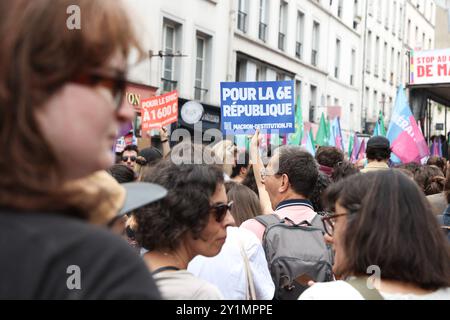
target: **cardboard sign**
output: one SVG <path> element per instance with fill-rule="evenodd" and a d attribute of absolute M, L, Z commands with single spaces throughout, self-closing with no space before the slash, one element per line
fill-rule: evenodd
<path fill-rule="evenodd" d="M 295 133 L 295 120 L 294 81 L 278 81 L 276 82 L 227 82 L 221 83 L 221 103 L 222 121 L 221 128 L 223 133 L 227 134 L 241 134 L 242 132 L 251 133 L 257 129 L 269 133 L 279 134 Z"/>
<path fill-rule="evenodd" d="M 142 107 L 141 111 L 142 119 L 142 131 L 147 132 L 154 129 L 158 129 L 178 121 L 178 95 L 177 91 L 174 91 L 157 97 L 155 97 L 148 99 L 142 101 Z"/>

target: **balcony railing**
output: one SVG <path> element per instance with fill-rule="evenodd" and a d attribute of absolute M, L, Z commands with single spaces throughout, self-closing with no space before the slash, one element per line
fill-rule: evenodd
<path fill-rule="evenodd" d="M 162 88 L 164 92 L 170 92 L 176 90 L 178 82 L 176 81 L 163 78 L 161 78 L 162 84 Z"/>
<path fill-rule="evenodd" d="M 302 44 L 301 42 L 296 42 L 296 49 L 295 53 L 297 58 L 302 59 L 302 53 L 303 49 Z"/>
<path fill-rule="evenodd" d="M 265 42 L 267 39 L 267 24 L 260 22 L 259 25 L 259 39 Z"/>
<path fill-rule="evenodd" d="M 240 11 L 238 11 L 238 29 L 243 32 L 246 33 L 247 31 L 247 13 Z"/>
<path fill-rule="evenodd" d="M 284 51 L 285 41 L 285 34 L 284 34 L 280 32 L 278 38 L 278 47 L 279 49 Z"/>

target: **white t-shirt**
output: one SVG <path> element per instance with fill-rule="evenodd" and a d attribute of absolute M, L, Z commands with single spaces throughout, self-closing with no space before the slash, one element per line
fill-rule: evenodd
<path fill-rule="evenodd" d="M 349 284 L 344 281 L 333 281 L 335 282 L 317 283 L 302 293 L 298 300 L 364 300 L 361 294 Z M 399 294 L 388 293 L 380 291 L 381 296 L 386 300 L 450 300 L 450 288 L 443 288 L 432 293 L 424 295 L 406 294 Z"/>
<path fill-rule="evenodd" d="M 273 299 L 275 287 L 270 274 L 265 256 L 264 250 L 260 242 L 252 232 L 246 229 L 234 227 L 227 227 L 227 239 L 220 252 L 217 256 L 210 258 L 202 256 L 198 256 L 192 260 L 187 269 L 197 276 L 215 285 L 227 300 L 246 300 L 247 280 L 244 261 L 241 252 L 239 241 L 241 242 L 247 255 L 254 282 L 256 297 L 259 300 L 269 300 Z"/>
<path fill-rule="evenodd" d="M 211 284 L 203 280 L 196 277 L 191 273 L 185 270 L 180 270 L 180 271 L 156 273 L 153 277 L 160 292 L 163 298 L 167 300 L 223 300 L 223 296 L 217 288 Z"/>

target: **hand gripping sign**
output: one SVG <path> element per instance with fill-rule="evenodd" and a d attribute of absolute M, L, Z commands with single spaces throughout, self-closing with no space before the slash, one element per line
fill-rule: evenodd
<path fill-rule="evenodd" d="M 158 129 L 178 121 L 178 95 L 177 91 L 174 91 L 157 97 L 155 97 L 148 99 L 142 101 L 142 107 L 141 111 L 142 119 L 142 131 L 147 132 L 154 129 Z"/>
<path fill-rule="evenodd" d="M 268 133 L 274 132 L 283 134 L 295 132 L 295 116 L 294 85 L 294 81 L 278 81 L 276 82 L 227 82 L 221 83 L 222 132 L 226 134 L 236 134 L 243 131 L 248 133 L 253 132 L 258 129 Z"/>

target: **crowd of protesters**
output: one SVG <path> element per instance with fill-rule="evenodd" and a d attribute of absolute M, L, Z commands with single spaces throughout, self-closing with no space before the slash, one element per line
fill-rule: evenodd
<path fill-rule="evenodd" d="M 320 147 L 315 157 L 299 146 L 283 146 L 272 151 L 267 164 L 262 160 L 259 132 L 255 132 L 247 152 L 239 152 L 233 141 L 221 140 L 208 147 L 184 141 L 169 148 L 170 135 L 165 128 L 160 130 L 162 150 L 151 146 L 141 150 L 135 145 L 126 146 L 115 158 L 111 150 L 120 126 L 133 120 L 133 110 L 123 102 L 128 56 L 132 50 L 142 53 L 128 16 L 120 1 L 98 0 L 0 1 L 0 37 L 0 139 L 4 148 L 0 161 L 0 254 L 5 258 L 0 265 L 0 298 L 13 299 L 172 299 L 193 300 L 222 299 L 253 300 L 296 299 L 450 299 L 450 169 L 445 159 L 433 156 L 426 165 L 406 164 L 393 167 L 390 163 L 391 150 L 388 139 L 376 136 L 367 142 L 367 164 L 361 169 L 349 161 L 343 152 L 333 147 Z M 80 7 L 84 16 L 80 31 L 66 30 L 66 8 L 75 3 Z"/>

